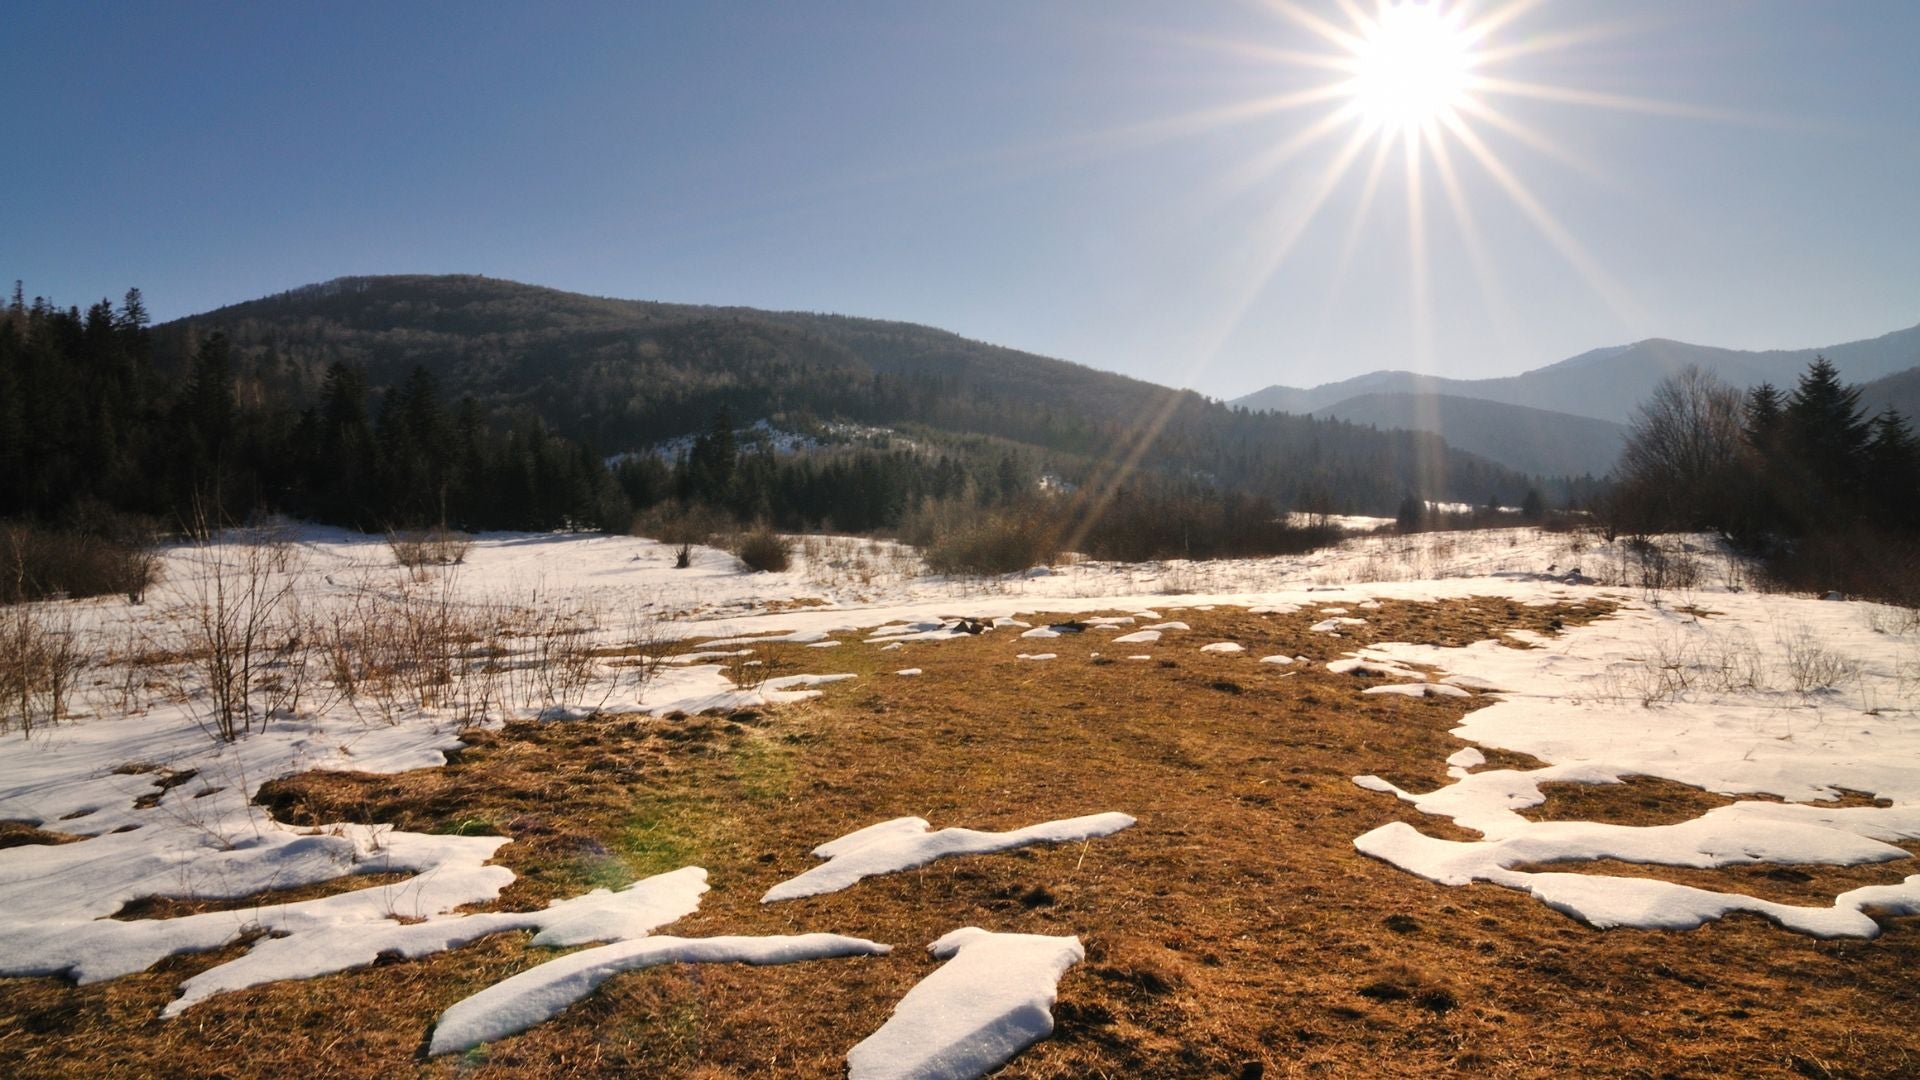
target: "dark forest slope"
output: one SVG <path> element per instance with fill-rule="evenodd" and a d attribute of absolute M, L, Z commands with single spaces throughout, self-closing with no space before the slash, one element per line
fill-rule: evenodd
<path fill-rule="evenodd" d="M 1312 500 L 1340 510 L 1390 511 L 1407 490 L 1478 503 L 1493 495 L 1516 500 L 1528 484 L 1524 477 L 1417 432 L 1383 432 L 1334 420 L 1247 413 L 1192 394 L 911 324 L 839 316 L 605 299 L 473 276 L 398 276 L 341 279 L 235 305 L 154 328 L 156 358 L 163 366 L 184 364 L 202 338 L 218 330 L 231 337 L 242 382 L 263 399 L 301 408 L 313 402 L 328 366 L 338 361 L 363 369 L 375 393 L 399 384 L 417 366 L 434 374 L 446 399 L 472 397 L 491 416 L 535 413 L 556 429 L 611 453 L 699 430 L 720 407 L 740 418 L 837 419 L 1010 439 L 1050 455 L 1050 464 L 1083 481 L 1097 482 L 1116 462 L 1271 496 L 1293 506 Z"/>

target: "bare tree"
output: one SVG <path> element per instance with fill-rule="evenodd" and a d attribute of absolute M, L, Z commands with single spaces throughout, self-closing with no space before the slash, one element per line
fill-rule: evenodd
<path fill-rule="evenodd" d="M 1618 468 L 1617 516 L 1624 531 L 1639 533 L 1679 527 L 1696 527 L 1722 519 L 1716 512 L 1727 497 L 1741 449 L 1741 398 L 1739 392 L 1704 369 L 1692 365 L 1662 381 L 1636 410 Z"/>

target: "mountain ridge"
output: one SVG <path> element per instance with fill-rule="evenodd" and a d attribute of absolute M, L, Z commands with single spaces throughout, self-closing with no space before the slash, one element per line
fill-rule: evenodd
<path fill-rule="evenodd" d="M 1471 380 L 1387 369 L 1309 388 L 1271 386 L 1229 401 L 1232 406 L 1265 411 L 1312 412 L 1366 392 L 1450 395 L 1573 414 L 1618 423 L 1628 423 L 1635 407 L 1661 379 L 1691 364 L 1699 364 L 1742 389 L 1768 381 L 1787 389 L 1815 356 L 1825 355 L 1849 382 L 1863 383 L 1920 365 L 1920 323 L 1876 336 L 1817 348 L 1744 350 L 1698 345 L 1656 337 L 1621 346 L 1603 346 L 1517 375 Z"/>
<path fill-rule="evenodd" d="M 469 398 L 488 417 L 528 414 L 603 454 L 642 447 L 702 429 L 721 408 L 738 418 L 838 419 L 883 426 L 916 425 L 964 440 L 1005 439 L 1006 450 L 1099 484 L 1148 475 L 1265 495 L 1285 505 L 1334 503 L 1335 512 L 1388 512 L 1410 491 L 1461 501 L 1518 500 L 1532 481 L 1511 469 L 1450 448 L 1430 433 L 1376 431 L 1326 419 L 1253 415 L 1196 394 L 915 324 L 860 317 L 598 297 L 472 275 L 385 275 L 341 278 L 240 302 L 154 327 L 155 358 L 182 371 L 200 341 L 216 330 L 226 335 L 246 391 L 294 410 L 312 408 L 334 363 L 362 370 L 375 401 L 423 368 L 449 399 Z"/>

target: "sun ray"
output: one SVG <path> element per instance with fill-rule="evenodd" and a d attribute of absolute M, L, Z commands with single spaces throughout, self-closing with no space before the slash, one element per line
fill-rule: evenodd
<path fill-rule="evenodd" d="M 1470 41 L 1478 42 L 1485 39 L 1496 31 L 1540 6 L 1542 0 L 1515 0 L 1515 2 L 1494 9 L 1478 20 L 1468 22 L 1463 31 Z"/>
<path fill-rule="evenodd" d="M 1470 89 L 1491 93 L 1549 101 L 1557 103 L 1687 119 L 1693 119 L 1751 126 L 1770 127 L 1784 123 L 1781 118 L 1712 107 L 1691 105 L 1654 99 L 1482 75 L 1475 75 L 1468 81 Z"/>
<path fill-rule="evenodd" d="M 1335 0 L 1336 4 L 1346 16 L 1356 31 L 1364 35 L 1372 30 L 1377 24 L 1377 20 L 1365 12 L 1355 0 Z"/>
<path fill-rule="evenodd" d="M 1262 0 L 1262 5 L 1352 55 L 1362 51 L 1365 46 L 1364 40 L 1320 17 L 1304 10 L 1288 0 Z"/>
<path fill-rule="evenodd" d="M 1409 255 L 1408 264 L 1414 364 L 1416 370 L 1424 372 L 1431 367 L 1431 302 L 1428 266 L 1421 144 L 1425 137 L 1424 128 L 1407 127 L 1401 134 L 1405 173 L 1409 239 Z"/>
<path fill-rule="evenodd" d="M 1156 36 L 1155 40 L 1265 62 L 1289 66 L 1333 71 L 1350 74 L 1354 67 L 1354 60 L 1349 56 L 1281 48 L 1256 42 L 1175 33 Z"/>
<path fill-rule="evenodd" d="M 1257 262 L 1250 272 L 1239 274 L 1239 287 L 1226 312 L 1191 355 L 1195 358 L 1187 373 L 1189 383 L 1202 373 L 1235 329 L 1342 180 L 1371 137 L 1364 130 L 1355 130 L 1330 162 L 1303 203 L 1279 205 L 1267 215 L 1258 231 L 1263 234 L 1272 228 L 1271 241 L 1257 244 Z M 1077 519 L 1063 546 L 1071 551 L 1084 541 L 1092 523 L 1136 470 L 1178 408 L 1182 397 L 1173 391 L 1151 415 L 1128 427 L 1136 436 L 1123 448 L 1117 448 L 1111 463 L 1083 488 L 1076 504 Z"/>
<path fill-rule="evenodd" d="M 1592 163 L 1568 150 L 1535 129 L 1514 119 L 1485 103 L 1467 98 L 1458 105 L 1459 111 L 1475 117 L 1496 128 L 1535 151 L 1587 178 L 1612 186 L 1618 186 L 1611 176 L 1600 171 Z"/>
<path fill-rule="evenodd" d="M 1353 111 L 1350 105 L 1328 114 L 1284 141 L 1264 150 L 1258 155 L 1238 165 L 1212 182 L 1199 197 L 1202 201 L 1218 200 L 1251 187 L 1269 176 L 1287 162 L 1334 133 L 1352 120 Z"/>
<path fill-rule="evenodd" d="M 1620 21 L 1608 24 L 1597 24 L 1551 33 L 1537 34 L 1527 39 L 1502 46 L 1479 49 L 1477 53 L 1483 63 L 1492 65 L 1527 56 L 1560 51 L 1594 42 L 1641 32 L 1647 23 Z"/>
<path fill-rule="evenodd" d="M 1369 166 L 1363 186 L 1344 236 L 1341 248 L 1329 280 L 1329 300 L 1337 296 L 1350 266 L 1379 187 L 1392 146 L 1390 141 L 1378 138 L 1374 141 L 1375 151 Z"/>
<path fill-rule="evenodd" d="M 1638 307 L 1629 294 L 1552 214 L 1480 138 L 1463 119 L 1456 116 L 1448 118 L 1447 126 L 1530 221 L 1602 298 L 1622 321 L 1632 325 L 1642 323 Z"/>
<path fill-rule="evenodd" d="M 1455 168 L 1447 138 L 1437 136 L 1428 143 L 1434 159 L 1435 170 L 1454 216 L 1478 286 L 1483 306 L 1497 337 L 1506 347 L 1513 348 L 1517 342 L 1512 311 L 1506 301 L 1505 292 L 1480 232 L 1478 221 Z"/>

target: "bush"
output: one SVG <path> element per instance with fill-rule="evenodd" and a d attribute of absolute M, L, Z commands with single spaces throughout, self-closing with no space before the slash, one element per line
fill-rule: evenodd
<path fill-rule="evenodd" d="M 444 528 L 388 533 L 387 542 L 399 565 L 413 570 L 425 567 L 457 565 L 463 562 L 472 545 L 472 538 L 465 533 Z"/>
<path fill-rule="evenodd" d="M 70 694 L 89 659 L 86 651 L 78 644 L 69 614 L 21 604 L 0 618 L 0 734 L 17 724 L 24 735 L 32 736 L 36 725 L 53 725 L 65 717 Z"/>
<path fill-rule="evenodd" d="M 139 603 L 158 576 L 159 562 L 145 543 L 73 530 L 52 529 L 26 522 L 0 526 L 0 603 L 119 594 L 127 596 L 130 602 Z"/>
<path fill-rule="evenodd" d="M 1785 543 L 1762 557 L 1762 584 L 1772 591 L 1827 593 L 1836 591 L 1850 597 L 1872 599 L 1903 608 L 1920 609 L 1920 539 L 1860 523 Z"/>
<path fill-rule="evenodd" d="M 754 572 L 780 572 L 789 568 L 792 545 L 789 540 L 763 525 L 741 535 L 734 548 L 734 553 Z"/>
<path fill-rule="evenodd" d="M 731 517 L 711 507 L 698 504 L 687 506 L 665 502 L 634 516 L 631 533 L 674 546 L 711 544 L 714 538 L 731 534 L 737 526 Z"/>
<path fill-rule="evenodd" d="M 966 522 L 935 538 L 921 549 L 923 557 L 930 571 L 943 574 L 997 574 L 1012 573 L 1051 562 L 1057 554 L 1057 537 L 1051 525 L 1035 512 L 979 510 L 968 516 Z"/>

